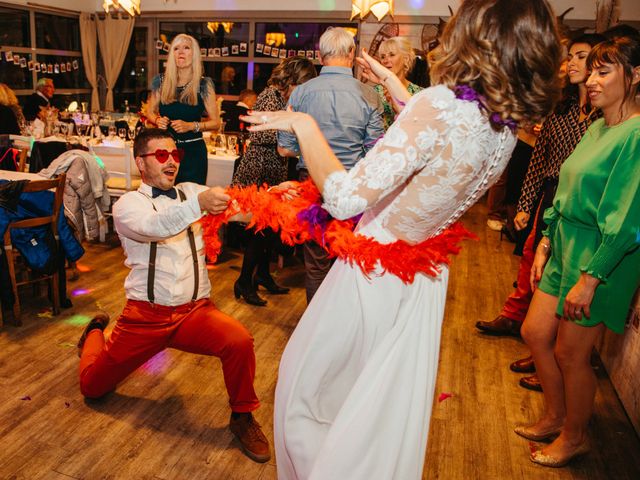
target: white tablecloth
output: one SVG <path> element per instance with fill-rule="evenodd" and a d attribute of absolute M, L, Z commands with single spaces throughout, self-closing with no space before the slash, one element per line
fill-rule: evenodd
<path fill-rule="evenodd" d="M 219 154 L 210 154 L 208 156 L 208 169 L 206 183 L 207 186 L 220 186 L 225 187 L 230 185 L 232 179 L 234 163 L 238 157 L 237 155 Z"/>

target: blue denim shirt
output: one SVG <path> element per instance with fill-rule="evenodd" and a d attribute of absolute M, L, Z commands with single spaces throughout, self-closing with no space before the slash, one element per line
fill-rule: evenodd
<path fill-rule="evenodd" d="M 351 69 L 345 67 L 323 66 L 319 76 L 297 87 L 293 92 L 289 100 L 289 105 L 296 111 L 308 113 L 315 119 L 333 151 L 347 170 L 355 165 L 384 133 L 382 114 L 383 110 L 379 97 L 373 89 L 354 78 Z M 300 149 L 295 135 L 287 132 L 278 132 L 278 145 L 299 154 Z M 306 168 L 301 157 L 296 168 Z"/>

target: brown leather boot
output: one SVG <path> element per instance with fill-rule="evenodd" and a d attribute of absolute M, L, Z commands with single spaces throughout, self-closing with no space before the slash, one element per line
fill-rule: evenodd
<path fill-rule="evenodd" d="M 483 333 L 496 336 L 509 336 L 520 337 L 520 330 L 522 323 L 501 315 L 498 315 L 492 322 L 478 321 L 475 326 Z"/>
<path fill-rule="evenodd" d="M 522 377 L 519 382 L 520 386 L 527 389 L 534 391 L 542 392 L 543 390 L 537 374 L 527 377 Z"/>
<path fill-rule="evenodd" d="M 229 424 L 229 428 L 241 444 L 244 453 L 253 460 L 259 463 L 267 462 L 271 457 L 270 452 L 269 443 L 262 431 L 260 425 L 249 411 L 248 413 L 232 413 Z"/>
<path fill-rule="evenodd" d="M 91 330 L 98 329 L 102 331 L 106 328 L 109 322 L 109 315 L 105 312 L 99 312 L 94 316 L 86 326 L 79 340 L 77 345 L 78 351 L 78 356 L 81 356 L 81 353 L 88 334 Z"/>
<path fill-rule="evenodd" d="M 527 357 L 517 360 L 510 364 L 510 370 L 517 373 L 533 373 L 536 371 L 534 362 L 531 355 Z"/>

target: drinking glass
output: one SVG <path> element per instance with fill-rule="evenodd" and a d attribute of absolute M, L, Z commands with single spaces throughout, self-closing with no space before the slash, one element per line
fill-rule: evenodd
<path fill-rule="evenodd" d="M 123 128 L 119 128 L 118 131 L 118 135 L 121 139 L 126 140 L 127 136 L 127 129 Z"/>
<path fill-rule="evenodd" d="M 116 136 L 117 130 L 115 126 L 116 125 L 112 125 L 108 126 L 108 135 L 110 138 Z"/>
<path fill-rule="evenodd" d="M 228 153 L 230 154 L 234 154 L 236 153 L 237 137 L 236 135 L 230 135 L 228 136 L 227 137 L 228 149 Z"/>

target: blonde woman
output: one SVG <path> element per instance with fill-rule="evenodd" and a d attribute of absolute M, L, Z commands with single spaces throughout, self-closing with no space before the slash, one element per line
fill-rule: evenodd
<path fill-rule="evenodd" d="M 415 63 L 416 57 L 409 40 L 404 37 L 393 37 L 381 42 L 379 49 L 379 55 L 380 63 L 396 75 L 411 96 L 423 89 L 421 87 L 412 83 L 406 78 L 407 74 L 411 71 Z M 394 121 L 396 115 L 400 109 L 393 99 L 384 85 L 380 84 L 374 87 L 381 98 L 384 109 L 384 127 L 386 131 Z"/>
<path fill-rule="evenodd" d="M 14 92 L 5 83 L 0 83 L 0 134 L 21 134 L 20 125 L 24 124 L 24 117 L 16 96 Z"/>
<path fill-rule="evenodd" d="M 152 93 L 149 100 L 148 119 L 162 129 L 168 129 L 178 148 L 185 152 L 175 183 L 192 182 L 204 185 L 207 177 L 207 149 L 201 133 L 207 130 L 216 130 L 220 123 L 213 82 L 209 77 L 203 77 L 203 69 L 198 42 L 191 36 L 184 34 L 178 34 L 171 43 L 165 73 L 154 78 L 152 82 Z M 208 117 L 204 122 L 202 116 Z"/>

